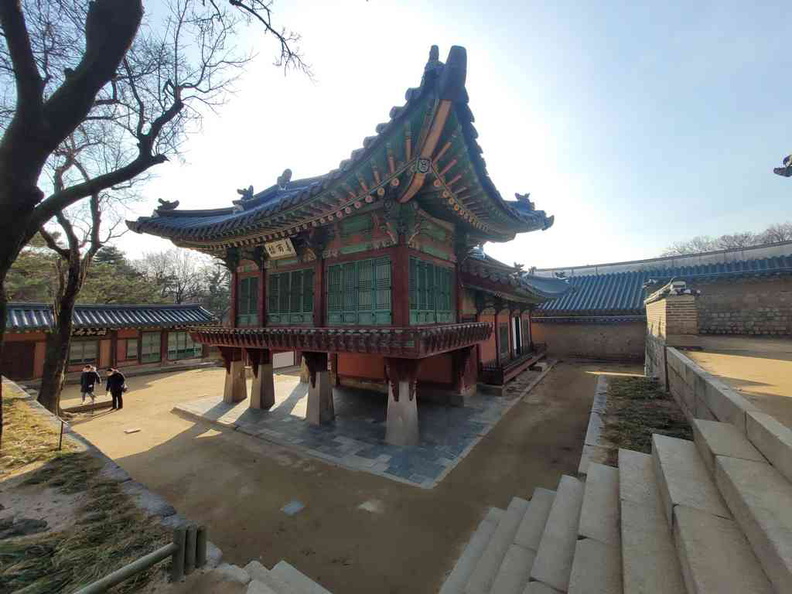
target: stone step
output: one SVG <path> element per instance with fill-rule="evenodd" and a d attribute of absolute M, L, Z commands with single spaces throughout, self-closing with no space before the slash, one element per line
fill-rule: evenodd
<path fill-rule="evenodd" d="M 673 526 L 673 508 L 679 504 L 725 518 L 732 518 L 721 497 L 715 484 L 698 452 L 696 445 L 691 441 L 654 434 L 652 438 L 652 452 L 655 476 L 668 523 Z"/>
<path fill-rule="evenodd" d="M 688 594 L 772 594 L 772 588 L 740 528 L 734 521 L 699 510 L 678 504 L 674 509 L 674 529 L 677 552 L 687 588 Z"/>
<path fill-rule="evenodd" d="M 528 584 L 523 594 L 560 594 L 559 591 L 552 588 L 542 583 L 537 581 L 533 581 Z"/>
<path fill-rule="evenodd" d="M 684 584 L 670 528 L 666 520 L 657 488 L 651 455 L 620 449 L 619 456 L 620 523 L 622 550 L 622 576 L 624 591 L 633 594 L 676 594 L 684 592 Z"/>
<path fill-rule="evenodd" d="M 529 505 L 528 501 L 515 496 L 509 504 L 490 540 L 476 564 L 465 587 L 465 593 L 470 594 L 486 594 L 491 587 L 506 553 L 513 542 L 516 532 Z"/>
<path fill-rule="evenodd" d="M 786 479 L 792 482 L 792 429 L 782 424 L 772 416 L 764 413 L 754 412 L 748 412 L 746 416 L 746 431 L 748 439 Z"/>
<path fill-rule="evenodd" d="M 574 477 L 563 476 L 560 481 L 533 565 L 530 575 L 531 579 L 542 582 L 561 591 L 567 590 L 574 555 L 584 490 L 584 485 Z"/>
<path fill-rule="evenodd" d="M 280 592 L 272 588 L 265 583 L 257 580 L 252 580 L 248 585 L 246 592 L 246 594 L 285 594 L 286 591 Z"/>
<path fill-rule="evenodd" d="M 651 455 L 630 450 L 620 449 L 618 453 L 619 477 L 619 491 L 621 500 L 644 506 L 656 506 L 659 499 L 653 465 L 653 460 Z"/>
<path fill-rule="evenodd" d="M 539 545 L 556 492 L 542 488 L 536 488 L 530 501 L 530 505 L 519 527 L 513 543 L 537 552 Z"/>
<path fill-rule="evenodd" d="M 463 592 L 466 584 L 476 565 L 491 539 L 504 513 L 502 509 L 491 507 L 474 532 L 451 572 L 446 579 L 438 594 L 457 594 Z"/>
<path fill-rule="evenodd" d="M 490 590 L 490 594 L 522 594 L 527 583 L 536 553 L 534 550 L 528 549 L 516 544 L 512 544 L 504 557 L 492 586 Z"/>
<path fill-rule="evenodd" d="M 679 594 L 684 592 L 684 583 L 671 531 L 660 503 L 656 502 L 654 507 L 637 504 L 630 501 L 621 500 L 622 579 L 625 593 L 636 594 Z"/>
<path fill-rule="evenodd" d="M 331 594 L 330 592 L 301 572 L 284 560 L 280 560 L 270 571 L 269 575 L 286 584 L 289 589 L 282 592 L 282 594 L 318 594 Z M 277 591 L 281 594 L 280 590 Z"/>
<path fill-rule="evenodd" d="M 284 582 L 271 574 L 271 572 L 257 560 L 252 560 L 243 569 L 250 575 L 252 582 L 256 582 L 265 586 L 277 594 L 287 594 L 290 590 L 289 586 Z"/>
<path fill-rule="evenodd" d="M 767 463 L 719 456 L 716 460 L 716 482 L 735 520 L 747 538 L 766 575 L 770 578 L 777 592 L 792 592 L 792 485 L 777 470 Z"/>
<path fill-rule="evenodd" d="M 584 489 L 584 495 L 580 515 L 578 535 L 596 540 L 604 544 L 608 544 L 616 547 L 620 546 L 619 523 L 619 469 L 608 466 L 592 463 L 589 467 Z"/>
<path fill-rule="evenodd" d="M 715 474 L 715 456 L 723 456 L 765 462 L 765 457 L 749 442 L 744 433 L 740 431 L 732 424 L 698 419 L 694 419 L 692 423 L 695 443 L 702 459 L 705 463 L 711 475 Z"/>
<path fill-rule="evenodd" d="M 585 538 L 577 541 L 568 588 L 568 594 L 622 594 L 622 574 L 621 555 L 618 545 L 605 544 L 593 539 Z"/>

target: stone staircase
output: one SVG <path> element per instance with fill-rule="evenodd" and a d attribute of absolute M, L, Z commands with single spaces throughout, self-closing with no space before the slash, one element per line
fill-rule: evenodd
<path fill-rule="evenodd" d="M 760 430 L 742 432 L 732 424 L 693 419 L 695 442 L 654 435 L 651 455 L 620 449 L 617 468 L 591 463 L 585 481 L 563 475 L 555 491 L 537 488 L 529 501 L 515 497 L 506 510 L 490 508 L 440 590 L 440 594 L 596 594 L 750 594 L 792 594 L 792 430 L 765 418 Z"/>
<path fill-rule="evenodd" d="M 245 594 L 332 594 L 327 590 L 284 560 L 280 561 L 270 570 L 255 559 L 242 568 L 235 565 L 223 564 L 213 570 L 216 578 L 215 583 L 226 582 L 234 583 L 246 587 Z"/>

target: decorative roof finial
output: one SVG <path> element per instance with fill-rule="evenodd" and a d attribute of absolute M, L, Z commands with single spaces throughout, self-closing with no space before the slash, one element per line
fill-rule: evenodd
<path fill-rule="evenodd" d="M 252 199 L 254 194 L 254 188 L 252 184 L 246 189 L 237 189 L 237 193 L 242 197 L 240 201 L 246 201 Z"/>
<path fill-rule="evenodd" d="M 518 202 L 522 203 L 527 205 L 528 209 L 532 211 L 535 209 L 535 205 L 530 199 L 530 193 L 523 194 L 515 193 L 515 196 Z"/>
<path fill-rule="evenodd" d="M 282 175 L 277 178 L 277 184 L 281 189 L 285 189 L 290 181 L 292 176 L 292 171 L 288 168 L 283 171 Z"/>
<path fill-rule="evenodd" d="M 176 209 L 179 204 L 179 200 L 173 201 L 168 201 L 160 198 L 158 201 L 160 205 L 155 209 L 155 214 L 166 211 L 172 211 Z"/>

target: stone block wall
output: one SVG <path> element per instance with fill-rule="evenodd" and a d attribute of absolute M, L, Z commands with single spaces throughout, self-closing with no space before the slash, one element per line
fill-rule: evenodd
<path fill-rule="evenodd" d="M 645 376 L 650 377 L 657 378 L 663 387 L 667 389 L 666 356 L 666 348 L 664 340 L 647 332 L 645 344 Z"/>
<path fill-rule="evenodd" d="M 756 279 L 723 281 L 694 285 L 702 292 L 698 299 L 698 329 L 701 334 L 766 335 L 785 336 L 792 335 L 792 279 L 785 277 L 771 279 Z"/>
<path fill-rule="evenodd" d="M 537 321 L 534 317 L 531 324 L 532 337 L 535 342 L 545 344 L 549 355 L 555 357 L 574 357 L 604 360 L 643 361 L 646 329 L 643 321 L 603 323 L 561 323 Z"/>
<path fill-rule="evenodd" d="M 745 433 L 748 413 L 757 413 L 761 411 L 747 399 L 717 377 L 707 372 L 677 349 L 668 346 L 666 350 L 668 379 L 668 390 L 690 420 L 694 418 L 731 423 Z"/>

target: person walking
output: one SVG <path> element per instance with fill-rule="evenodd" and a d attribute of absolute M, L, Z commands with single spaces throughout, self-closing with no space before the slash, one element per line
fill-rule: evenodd
<path fill-rule="evenodd" d="M 95 400 L 95 396 L 94 391 L 95 385 L 101 383 L 101 378 L 94 367 L 87 363 L 83 368 L 80 379 L 81 393 L 82 398 L 81 403 L 85 404 L 86 397 L 90 397 L 91 404 L 94 404 Z"/>
<path fill-rule="evenodd" d="M 119 410 L 123 408 L 123 394 L 126 388 L 125 381 L 125 377 L 118 369 L 112 368 L 107 368 L 107 375 L 106 390 L 112 395 L 112 410 Z"/>

